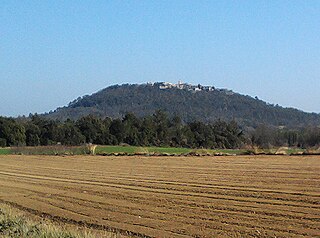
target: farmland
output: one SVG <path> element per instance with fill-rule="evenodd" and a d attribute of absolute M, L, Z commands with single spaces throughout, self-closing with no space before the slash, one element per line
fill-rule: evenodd
<path fill-rule="evenodd" d="M 57 222 L 88 226 L 97 230 L 106 230 L 143 237 L 320 237 L 320 156 L 271 156 L 183 157 L 107 156 L 38 156 L 0 155 L 0 202 L 9 204 L 24 211 L 49 218 Z"/>

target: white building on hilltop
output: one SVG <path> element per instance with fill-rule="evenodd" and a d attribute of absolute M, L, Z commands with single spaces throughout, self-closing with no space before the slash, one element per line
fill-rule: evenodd
<path fill-rule="evenodd" d="M 194 91 L 194 92 L 203 91 L 214 91 L 215 89 L 215 87 L 211 86 L 203 86 L 199 84 L 198 85 L 194 85 L 186 83 L 182 83 L 182 82 L 180 79 L 177 84 L 175 84 L 168 82 L 162 82 L 158 83 L 160 89 L 166 89 L 175 88 L 183 90 Z"/>

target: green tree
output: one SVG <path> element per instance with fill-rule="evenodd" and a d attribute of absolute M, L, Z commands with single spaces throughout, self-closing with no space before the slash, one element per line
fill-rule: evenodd
<path fill-rule="evenodd" d="M 121 120 L 120 119 L 116 119 L 111 122 L 109 130 L 111 134 L 115 137 L 115 140 L 113 141 L 115 144 L 119 144 L 122 143 L 125 137 L 125 129 L 123 124 Z"/>
<path fill-rule="evenodd" d="M 6 140 L 6 146 L 20 146 L 25 145 L 26 142 L 25 129 L 23 125 L 15 121 L 14 119 L 10 118 L 6 118 L 0 117 L 0 138 L 4 139 L 2 143 L 4 143 L 4 140 Z"/>
<path fill-rule="evenodd" d="M 77 145 L 81 145 L 81 144 L 85 143 L 85 136 L 83 135 L 82 134 L 78 127 L 77 128 L 75 124 L 73 121 L 69 120 L 66 121 L 66 122 L 58 126 L 58 127 L 56 130 L 57 133 L 56 136 L 55 140 L 59 142 L 64 145 L 73 145 L 71 146 Z"/>
<path fill-rule="evenodd" d="M 136 117 L 133 113 L 127 113 L 124 118 L 123 120 L 123 124 L 125 133 L 124 142 L 131 145 L 136 145 L 134 146 L 141 144 L 140 142 L 140 138 L 139 134 L 141 129 L 140 130 L 141 124 L 140 119 Z"/>
<path fill-rule="evenodd" d="M 107 130 L 104 123 L 102 119 L 92 115 L 88 115 L 90 116 L 83 117 L 76 122 L 77 127 L 78 127 L 81 132 L 85 137 L 87 143 L 102 144 L 106 143 L 105 142 L 103 138 L 105 135 L 105 131 Z"/>
<path fill-rule="evenodd" d="M 157 110 L 153 115 L 153 120 L 156 130 L 155 128 L 156 133 L 156 137 L 155 142 L 154 140 L 156 146 L 165 146 L 169 145 L 170 138 L 169 137 L 169 121 L 168 114 L 165 112 L 161 110 Z"/>
<path fill-rule="evenodd" d="M 29 146 L 39 146 L 40 144 L 40 140 L 41 132 L 40 128 L 36 125 L 35 125 L 31 122 L 27 122 L 29 123 L 25 124 L 26 132 L 25 131 L 26 137 L 26 145 Z"/>

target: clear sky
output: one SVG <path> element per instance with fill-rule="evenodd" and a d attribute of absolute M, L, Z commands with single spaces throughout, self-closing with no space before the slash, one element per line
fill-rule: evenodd
<path fill-rule="evenodd" d="M 311 112 L 320 112 L 320 0 L 257 1 L 223 0 L 219 1 L 189 0 L 106 0 L 102 1 L 58 0 L 19 1 L 11 0 L 0 0 L 0 115 L 13 116 L 38 112 L 46 112 L 65 105 L 79 96 L 90 94 L 113 84 L 165 81 L 173 82 L 182 81 L 195 84 L 212 85 L 221 88 L 228 88 L 240 93 L 257 97 L 271 103 L 294 107 Z"/>

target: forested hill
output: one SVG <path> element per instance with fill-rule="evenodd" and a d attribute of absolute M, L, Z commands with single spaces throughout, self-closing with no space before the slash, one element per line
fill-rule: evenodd
<path fill-rule="evenodd" d="M 77 119 L 83 116 L 91 114 L 103 117 L 120 118 L 124 116 L 128 111 L 140 116 L 152 115 L 156 110 L 161 109 L 169 113 L 169 115 L 177 115 L 181 117 L 184 122 L 188 122 L 198 120 L 204 122 L 211 122 L 218 119 L 230 121 L 234 119 L 241 125 L 254 127 L 262 123 L 277 126 L 293 126 L 320 125 L 320 114 L 312 113 L 308 113 L 292 108 L 286 108 L 276 105 L 271 105 L 261 100 L 229 91 L 219 89 L 201 90 L 180 89 L 176 88 L 160 89 L 161 84 L 157 83 L 151 85 L 147 84 L 139 85 L 120 85 L 111 86 L 89 96 L 85 96 L 77 99 L 72 102 L 67 106 L 46 114 L 47 118 L 63 120 L 68 118 L 73 119 Z"/>

